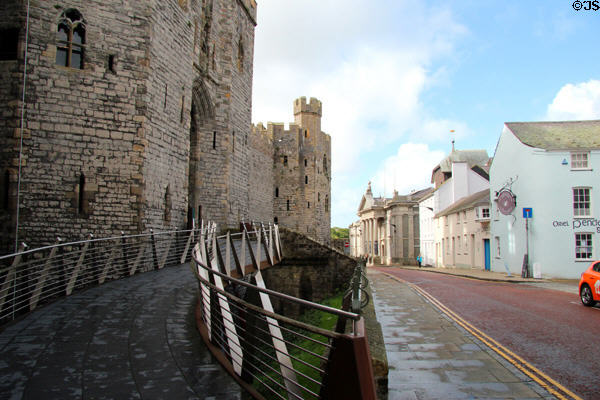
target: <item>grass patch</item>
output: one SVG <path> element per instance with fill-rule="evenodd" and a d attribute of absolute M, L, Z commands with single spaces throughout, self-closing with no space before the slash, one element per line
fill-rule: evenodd
<path fill-rule="evenodd" d="M 284 339 L 292 344 L 287 345 L 288 352 L 292 358 L 293 367 L 296 372 L 298 383 L 305 388 L 318 395 L 320 390 L 321 373 L 313 367 L 324 370 L 324 363 L 318 356 L 327 357 L 328 349 L 322 344 L 327 344 L 329 339 L 319 334 L 306 331 L 299 328 L 286 326 L 290 330 L 306 337 L 306 338 L 284 331 Z M 335 329 L 338 317 L 329 313 L 317 310 L 310 310 L 297 319 L 301 322 L 331 331 Z M 343 291 L 336 295 L 321 302 L 321 304 L 341 310 Z M 259 381 L 255 380 L 253 386 L 267 398 L 277 397 Z M 275 373 L 264 374 L 284 385 L 283 380 Z M 302 397 L 307 398 L 313 397 L 308 391 L 302 390 Z M 279 372 L 279 365 L 275 362 L 271 362 L 270 366 Z M 277 391 L 282 397 L 288 398 L 282 389 Z M 265 382 L 272 386 L 270 379 L 264 378 Z"/>

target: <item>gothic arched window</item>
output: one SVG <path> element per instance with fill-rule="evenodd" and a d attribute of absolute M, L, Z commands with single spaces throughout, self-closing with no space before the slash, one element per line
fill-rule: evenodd
<path fill-rule="evenodd" d="M 56 64 L 72 68 L 83 69 L 83 62 L 85 42 L 85 23 L 80 12 L 74 9 L 67 9 L 60 16 L 57 28 L 57 41 Z"/>

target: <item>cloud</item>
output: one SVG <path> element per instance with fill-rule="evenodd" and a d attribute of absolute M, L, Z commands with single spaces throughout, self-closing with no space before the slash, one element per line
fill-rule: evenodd
<path fill-rule="evenodd" d="M 259 6 L 256 33 L 253 91 L 253 122 L 288 122 L 293 120 L 292 101 L 301 96 L 318 98 L 323 104 L 322 129 L 332 137 L 332 222 L 353 219 L 367 182 L 380 161 L 394 152 L 404 142 L 443 143 L 449 147 L 449 129 L 455 129 L 458 135 L 467 135 L 469 131 L 463 122 L 436 118 L 422 103 L 423 93 L 435 85 L 444 85 L 448 77 L 444 64 L 456 58 L 455 43 L 468 32 L 444 5 L 400 0 L 392 2 L 348 2 L 344 0 L 305 0 L 301 2 L 285 2 L 278 0 L 262 0 Z M 425 170 L 429 174 L 433 165 L 426 165 Z M 398 189 L 411 190 L 399 184 Z"/>
<path fill-rule="evenodd" d="M 431 186 L 431 175 L 433 168 L 446 156 L 443 151 L 435 150 L 431 150 L 427 144 L 410 142 L 401 145 L 395 155 L 391 156 L 384 160 L 372 179 L 372 186 L 373 194 L 377 196 L 380 194 L 391 198 L 393 190 L 397 190 L 400 194 L 407 194 L 415 190 L 420 190 Z"/>
<path fill-rule="evenodd" d="M 600 119 L 600 81 L 596 80 L 590 80 L 587 82 L 572 84 L 570 83 L 563 86 L 556 95 L 552 103 L 548 106 L 546 119 L 551 120 L 579 120 Z"/>

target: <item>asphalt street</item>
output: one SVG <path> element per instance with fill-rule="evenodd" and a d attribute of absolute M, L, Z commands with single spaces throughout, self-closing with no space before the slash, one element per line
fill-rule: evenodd
<path fill-rule="evenodd" d="M 568 389 L 585 399 L 595 399 L 600 398 L 598 380 L 600 348 L 597 343 L 597 332 L 600 321 L 600 307 L 589 308 L 582 306 L 576 293 L 537 286 L 532 284 L 496 282 L 445 275 L 422 271 L 397 268 L 380 268 L 385 272 L 411 283 L 421 288 L 458 315 Z"/>

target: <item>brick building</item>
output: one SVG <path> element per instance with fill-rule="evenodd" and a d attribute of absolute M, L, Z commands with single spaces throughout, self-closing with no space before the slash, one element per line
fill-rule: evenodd
<path fill-rule="evenodd" d="M 54 242 L 57 236 L 76 240 L 91 232 L 100 236 L 184 227 L 199 217 L 216 221 L 221 229 L 237 226 L 239 219 L 264 219 L 273 215 L 273 202 L 256 191 L 267 189 L 273 194 L 273 159 L 265 164 L 261 158 L 271 153 L 263 139 L 252 137 L 251 115 L 254 33 L 256 22 L 256 3 L 252 0 L 58 0 L 54 2 L 35 0 L 29 2 L 7 0 L 0 2 L 0 119 L 0 177 L 2 200 L 0 213 L 1 249 L 14 249 L 15 234 L 31 246 Z M 250 184 L 262 178 L 263 186 Z"/>

